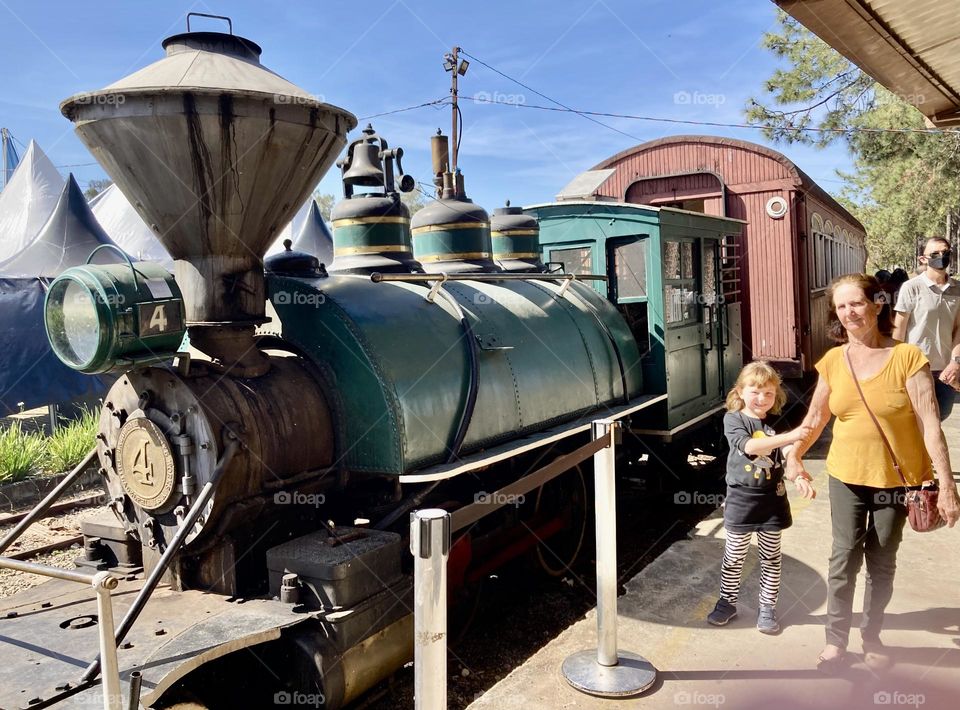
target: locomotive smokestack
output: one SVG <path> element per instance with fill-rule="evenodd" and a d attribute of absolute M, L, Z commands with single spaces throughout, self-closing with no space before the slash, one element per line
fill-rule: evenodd
<path fill-rule="evenodd" d="M 192 344 L 240 376 L 258 376 L 268 369 L 267 361 L 253 346 L 254 327 L 266 320 L 262 256 L 282 227 L 290 220 L 345 145 L 347 132 L 357 125 L 353 114 L 325 103 L 260 65 L 260 47 L 243 37 L 215 32 L 192 32 L 188 32 L 164 39 L 166 57 L 99 91 L 70 97 L 61 104 L 61 112 L 75 123 L 77 133 L 176 260 L 176 276 L 186 303 L 187 321 Z"/>

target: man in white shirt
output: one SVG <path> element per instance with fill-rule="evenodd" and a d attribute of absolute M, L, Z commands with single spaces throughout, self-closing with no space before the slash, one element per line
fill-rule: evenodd
<path fill-rule="evenodd" d="M 919 259 L 926 268 L 921 274 L 905 282 L 899 292 L 895 308 L 896 316 L 893 335 L 895 339 L 917 345 L 927 355 L 934 378 L 941 419 L 948 417 L 952 409 L 960 383 L 960 283 L 948 277 L 947 270 L 952 256 L 949 242 L 941 237 L 931 237 L 925 244 Z"/>

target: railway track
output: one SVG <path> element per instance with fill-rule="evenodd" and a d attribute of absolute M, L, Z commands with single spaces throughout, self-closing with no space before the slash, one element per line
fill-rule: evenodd
<path fill-rule="evenodd" d="M 51 506 L 46 515 L 28 528 L 21 537 L 4 552 L 4 556 L 20 560 L 28 560 L 69 568 L 73 567 L 73 562 L 82 552 L 83 539 L 80 529 L 80 521 L 101 508 L 105 497 L 99 493 L 86 493 L 80 497 Z M 44 578 L 35 575 L 0 569 L 0 599 L 43 582 Z M 9 513 L 0 514 L 0 538 L 8 532 L 29 513 L 29 509 Z"/>

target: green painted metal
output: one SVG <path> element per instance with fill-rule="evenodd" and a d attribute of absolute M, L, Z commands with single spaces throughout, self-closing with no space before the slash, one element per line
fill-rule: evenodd
<path fill-rule="evenodd" d="M 326 278 L 267 277 L 268 292 L 282 325 L 282 334 L 315 362 L 328 381 L 338 428 L 338 456 L 349 470 L 391 474 L 399 474 L 445 461 L 469 387 L 468 351 L 459 317 L 442 296 L 428 302 L 429 285 L 397 282 L 374 283 L 360 276 L 332 275 Z M 583 284 L 574 284 L 559 298 L 560 282 L 447 282 L 443 287 L 469 318 L 480 348 L 478 398 L 462 453 L 485 448 L 622 401 L 624 395 L 619 363 L 611 341 L 615 342 L 626 370 L 627 396 L 634 397 L 642 391 L 642 375 L 634 365 L 638 356 L 634 339 L 611 304 Z"/>
<path fill-rule="evenodd" d="M 491 237 L 488 226 L 471 227 L 454 227 L 441 228 L 433 228 L 429 231 L 415 231 L 413 236 L 416 258 L 424 264 L 444 261 L 490 259 L 492 255 Z"/>
<path fill-rule="evenodd" d="M 650 345 L 640 362 L 647 393 L 667 393 L 666 404 L 646 410 L 635 420 L 637 428 L 671 430 L 722 405 L 734 358 L 730 353 L 740 347 L 739 304 L 723 304 L 719 278 L 713 278 L 708 294 L 704 292 L 705 269 L 712 263 L 714 276 L 719 273 L 717 256 L 722 238 L 742 232 L 742 221 L 665 208 L 617 203 L 572 201 L 529 207 L 524 211 L 538 219 L 544 261 L 555 261 L 554 253 L 572 254 L 571 249 L 589 248 L 592 271 L 611 274 L 611 283 L 593 282 L 596 291 L 616 301 L 618 308 L 634 323 L 645 323 L 645 333 L 635 325 L 633 335 Z M 616 292 L 616 277 L 613 265 L 616 247 L 630 242 L 645 245 L 646 296 L 620 297 Z M 695 256 L 689 278 L 670 279 L 664 272 L 665 250 L 685 241 Z M 680 322 L 669 322 L 668 310 L 674 302 L 667 302 L 666 295 L 674 296 L 674 289 L 688 286 L 693 304 L 692 317 Z M 639 309 L 644 318 L 634 318 Z"/>
<path fill-rule="evenodd" d="M 334 223 L 337 255 L 355 253 L 350 250 L 370 246 L 381 247 L 385 246 L 399 247 L 398 251 L 412 253 L 412 247 L 409 243 L 408 225 L 396 223 L 353 224 L 346 226 L 339 226 Z"/>
<path fill-rule="evenodd" d="M 88 264 L 67 269 L 51 283 L 45 299 L 44 315 L 46 331 L 54 353 L 69 367 L 85 373 L 101 373 L 159 362 L 178 352 L 186 332 L 185 313 L 182 295 L 172 275 L 160 266 L 150 262 L 101 265 Z"/>

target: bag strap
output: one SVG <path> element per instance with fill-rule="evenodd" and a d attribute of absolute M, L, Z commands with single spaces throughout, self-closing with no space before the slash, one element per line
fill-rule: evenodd
<path fill-rule="evenodd" d="M 909 488 L 909 484 L 903 474 L 890 444 L 882 429 L 878 420 L 867 403 L 849 354 L 849 346 L 844 347 L 844 354 L 854 383 L 864 406 L 876 427 L 885 446 L 892 459 L 894 468 L 901 479 L 905 488 Z"/>

